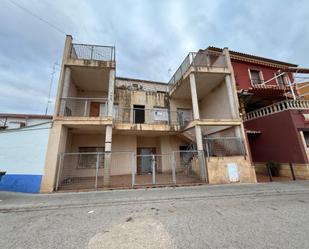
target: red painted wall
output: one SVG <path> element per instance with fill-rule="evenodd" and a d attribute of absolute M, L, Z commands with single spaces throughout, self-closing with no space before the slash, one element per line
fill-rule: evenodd
<path fill-rule="evenodd" d="M 261 131 L 261 134 L 252 136 L 248 134 L 248 138 L 253 162 L 266 162 L 270 160 L 274 160 L 283 163 L 287 163 L 291 162 L 296 163 L 309 163 L 306 154 L 301 137 L 299 133 L 299 129 L 304 129 L 309 128 L 309 124 L 305 122 L 299 110 L 289 110 L 270 115 L 260 118 L 248 121 L 244 123 L 246 130 L 256 130 Z"/>
<path fill-rule="evenodd" d="M 235 76 L 236 83 L 237 89 L 247 89 L 250 87 L 252 87 L 249 75 L 248 69 L 256 69 L 262 71 L 263 77 L 265 81 L 269 80 L 275 76 L 274 74 L 278 71 L 278 68 L 274 68 L 260 65 L 247 62 L 238 61 L 236 60 L 232 60 L 232 64 Z M 275 79 L 268 83 L 266 84 L 268 85 L 277 85 L 276 81 Z"/>

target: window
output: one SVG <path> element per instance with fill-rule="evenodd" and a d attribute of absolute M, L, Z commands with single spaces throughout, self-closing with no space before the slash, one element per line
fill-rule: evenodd
<path fill-rule="evenodd" d="M 169 120 L 168 110 L 167 108 L 163 108 L 157 107 L 155 108 L 154 109 L 154 114 L 153 112 L 154 118 L 153 116 L 154 120 L 155 121 L 164 121 L 168 122 Z"/>
<path fill-rule="evenodd" d="M 286 83 L 286 78 L 284 74 L 283 75 L 279 75 L 283 73 L 275 73 L 277 84 L 281 85 L 285 85 Z"/>
<path fill-rule="evenodd" d="M 262 76 L 262 72 L 258 70 L 250 69 L 249 72 L 250 72 L 250 76 L 251 82 L 253 85 L 260 84 L 263 82 Z"/>
<path fill-rule="evenodd" d="M 104 166 L 104 155 L 105 154 L 101 153 L 104 152 L 104 147 L 79 147 L 79 153 L 83 153 L 79 155 L 77 168 L 82 169 L 92 169 L 96 168 L 97 158 L 98 157 L 96 153 L 99 152 L 101 152 L 99 155 L 99 168 L 103 168 Z"/>

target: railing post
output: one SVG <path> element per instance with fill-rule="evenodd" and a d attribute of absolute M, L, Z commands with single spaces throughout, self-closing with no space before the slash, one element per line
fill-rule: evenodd
<path fill-rule="evenodd" d="M 95 184 L 95 190 L 97 190 L 98 179 L 98 175 L 99 163 L 99 158 L 100 154 L 98 153 L 97 152 L 96 165 L 96 169 Z"/>
<path fill-rule="evenodd" d="M 94 46 L 91 46 L 91 55 L 90 59 L 92 60 L 93 58 L 93 52 Z"/>
<path fill-rule="evenodd" d="M 156 176 L 155 161 L 155 155 L 152 155 L 152 163 L 151 161 L 152 167 L 152 184 L 156 184 Z"/>
<path fill-rule="evenodd" d="M 134 161 L 135 155 L 133 151 L 131 154 L 131 165 L 132 181 L 132 188 L 134 188 L 135 184 L 135 180 L 136 168 L 136 164 L 134 164 Z"/>
<path fill-rule="evenodd" d="M 86 98 L 85 102 L 84 111 L 84 117 L 88 116 L 87 115 L 88 104 L 88 100 Z"/>
<path fill-rule="evenodd" d="M 175 154 L 176 152 L 175 151 L 171 153 L 171 157 L 172 173 L 172 180 L 173 184 L 176 184 L 176 165 Z"/>

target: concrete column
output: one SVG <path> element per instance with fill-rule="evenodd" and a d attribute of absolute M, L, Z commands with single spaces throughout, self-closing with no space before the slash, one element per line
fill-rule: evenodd
<path fill-rule="evenodd" d="M 107 187 L 111 184 L 110 176 L 111 172 L 111 160 L 112 154 L 111 156 L 112 148 L 112 125 L 108 125 L 107 127 L 106 125 L 105 142 L 105 155 L 104 160 L 103 181 L 103 185 Z M 107 115 L 111 117 L 113 116 L 114 95 L 115 77 L 115 71 L 116 70 L 112 69 L 109 74 L 109 83 L 108 92 Z"/>
<path fill-rule="evenodd" d="M 238 100 L 234 98 L 233 90 L 232 85 L 233 83 L 231 79 L 231 75 L 226 75 L 225 78 L 225 83 L 227 91 L 228 97 L 232 118 L 239 118 L 238 110 L 238 105 L 236 104 Z"/>
<path fill-rule="evenodd" d="M 196 141 L 198 153 L 198 158 L 200 170 L 200 179 L 205 182 L 206 180 L 207 182 L 207 176 L 206 161 L 204 155 L 203 145 L 202 136 L 201 126 L 200 125 L 196 125 L 195 127 L 195 131 Z"/>
<path fill-rule="evenodd" d="M 71 80 L 71 68 L 67 67 L 65 67 L 64 72 L 64 76 L 63 87 L 61 97 L 64 98 L 68 97 L 69 93 L 70 84 Z M 65 101 L 60 101 L 60 115 L 64 115 L 65 107 Z"/>
<path fill-rule="evenodd" d="M 50 192 L 54 191 L 56 180 L 57 173 L 59 169 L 59 155 L 65 151 L 67 141 L 68 129 L 61 124 L 54 123 L 49 135 L 48 147 L 45 160 L 45 166 L 44 173 L 41 184 L 41 192 Z"/>
<path fill-rule="evenodd" d="M 195 76 L 192 72 L 189 77 L 190 81 L 191 96 L 192 102 L 193 116 L 194 120 L 198 120 L 200 118 L 199 114 L 198 97 L 197 99 L 196 85 Z"/>
<path fill-rule="evenodd" d="M 108 125 L 110 126 L 106 126 L 105 143 L 105 150 L 104 161 L 103 180 L 103 185 L 107 187 L 110 186 L 111 180 L 110 181 L 111 167 L 111 160 L 112 154 L 111 156 L 112 146 L 112 126 Z"/>
<path fill-rule="evenodd" d="M 62 60 L 61 70 L 60 74 L 58 87 L 57 92 L 56 101 L 54 111 L 54 116 L 55 116 L 59 115 L 60 109 L 60 99 L 62 95 L 63 87 L 64 76 L 65 66 L 67 60 L 70 56 L 72 45 L 72 43 L 73 39 L 71 35 L 66 35 L 65 43 L 64 48 Z"/>
<path fill-rule="evenodd" d="M 108 107 L 107 111 L 108 116 L 113 116 L 113 112 L 114 98 L 114 94 L 115 78 L 115 71 L 116 70 L 112 69 L 109 74 L 109 79 L 108 96 Z"/>

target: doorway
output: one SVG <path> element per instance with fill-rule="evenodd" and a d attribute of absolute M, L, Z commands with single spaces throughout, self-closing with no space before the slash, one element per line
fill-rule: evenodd
<path fill-rule="evenodd" d="M 100 102 L 91 102 L 90 107 L 90 117 L 99 117 L 100 115 Z"/>
<path fill-rule="evenodd" d="M 156 148 L 137 148 L 138 157 L 137 158 L 137 174 L 148 174 L 152 173 L 152 169 L 153 157 L 156 153 Z"/>
<path fill-rule="evenodd" d="M 133 115 L 134 123 L 139 124 L 145 123 L 145 106 L 143 105 L 134 105 L 133 108 Z"/>

